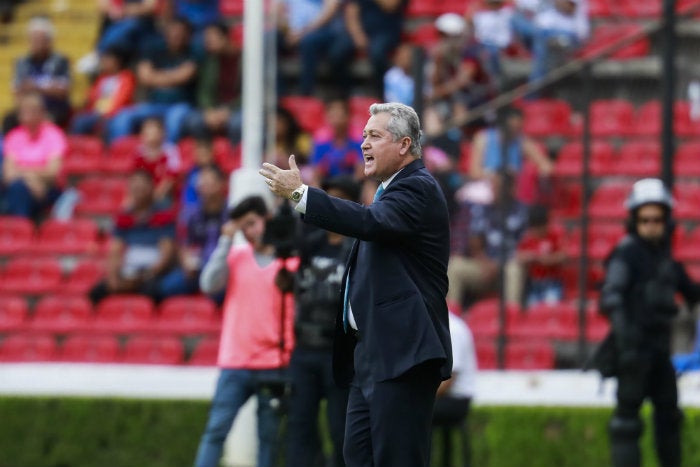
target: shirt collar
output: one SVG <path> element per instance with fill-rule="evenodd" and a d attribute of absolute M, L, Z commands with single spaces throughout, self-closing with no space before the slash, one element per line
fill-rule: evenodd
<path fill-rule="evenodd" d="M 403 169 L 402 167 L 399 171 L 396 172 L 388 178 L 382 182 L 381 183 L 383 189 L 387 189 L 389 185 L 393 180 Z"/>

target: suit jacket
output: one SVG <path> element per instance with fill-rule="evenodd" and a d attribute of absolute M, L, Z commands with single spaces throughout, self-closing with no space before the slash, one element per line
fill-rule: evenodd
<path fill-rule="evenodd" d="M 350 253 L 345 274 L 350 274 L 349 301 L 365 348 L 373 364 L 372 377 L 376 382 L 396 378 L 418 364 L 432 360 L 440 362 L 442 379 L 450 378 L 452 363 L 446 296 L 448 287 L 447 270 L 449 255 L 449 221 L 446 201 L 438 184 L 418 158 L 399 172 L 376 202 L 369 206 L 331 197 L 320 189 L 308 188 L 305 222 L 357 239 Z M 343 330 L 342 305 L 337 312 L 335 331 L 333 364 L 336 383 L 343 385 L 349 384 L 354 374 L 354 349 L 356 342 L 354 335 Z M 346 282 L 344 277 L 340 293 L 343 297 Z"/>

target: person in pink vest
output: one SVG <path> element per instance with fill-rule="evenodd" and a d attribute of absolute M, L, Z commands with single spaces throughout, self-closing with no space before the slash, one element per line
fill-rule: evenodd
<path fill-rule="evenodd" d="M 200 279 L 201 291 L 210 294 L 225 290 L 226 295 L 223 307 L 223 321 L 218 359 L 220 373 L 208 421 L 197 452 L 195 467 L 218 467 L 225 439 L 241 406 L 253 395 L 257 396 L 258 437 L 259 441 L 257 466 L 270 467 L 274 464 L 278 446 L 278 430 L 281 413 L 278 406 L 284 389 L 285 373 L 294 343 L 294 306 L 292 293 L 282 294 L 276 283 L 283 267 L 292 272 L 298 267 L 298 258 L 282 259 L 275 257 L 274 246 L 264 243 L 263 238 L 269 214 L 265 201 L 260 196 L 252 196 L 242 200 L 231 212 L 231 220 L 224 224 L 218 244 L 203 269 Z M 233 237 L 240 231 L 247 243 L 233 246 Z"/>

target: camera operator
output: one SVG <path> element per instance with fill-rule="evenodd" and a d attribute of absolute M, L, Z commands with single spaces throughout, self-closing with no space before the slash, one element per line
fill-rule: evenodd
<path fill-rule="evenodd" d="M 291 467 L 313 467 L 321 454 L 318 430 L 318 418 L 320 402 L 325 398 L 327 402 L 327 419 L 334 450 L 333 454 L 334 466 L 339 467 L 344 466 L 342 451 L 348 395 L 348 389 L 339 387 L 333 382 L 332 363 L 332 352 L 335 316 L 338 308 L 342 305 L 339 293 L 346 260 L 352 246 L 353 240 L 338 234 L 314 228 L 300 243 L 300 263 L 296 278 L 295 295 L 296 308 L 295 321 L 295 335 L 296 343 L 290 362 L 290 372 L 292 387 L 287 426 L 287 445 L 286 466 Z M 332 196 L 358 202 L 361 186 L 349 176 L 339 176 L 326 180 L 322 188 Z"/>
<path fill-rule="evenodd" d="M 258 467 L 272 467 L 277 454 L 280 413 L 278 409 L 279 397 L 284 390 L 283 373 L 288 364 L 294 341 L 293 330 L 293 298 L 291 293 L 284 294 L 278 286 L 280 276 L 296 269 L 299 260 L 295 258 L 286 259 L 278 257 L 275 246 L 264 239 L 270 216 L 264 200 L 258 196 L 251 196 L 241 201 L 231 212 L 231 220 L 225 223 L 216 248 L 211 255 L 201 274 L 200 285 L 203 292 L 210 294 L 225 290 L 226 295 L 223 307 L 223 321 L 218 360 L 220 373 L 207 424 L 198 449 L 194 467 L 218 467 L 224 441 L 241 406 L 254 394 L 258 400 Z M 233 236 L 240 231 L 247 242 L 242 245 L 233 245 Z"/>

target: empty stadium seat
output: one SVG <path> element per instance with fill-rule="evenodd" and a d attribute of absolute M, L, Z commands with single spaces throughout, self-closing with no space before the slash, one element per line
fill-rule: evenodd
<path fill-rule="evenodd" d="M 304 130 L 312 133 L 317 129 L 323 126 L 325 121 L 324 105 L 319 98 L 303 96 L 288 96 L 280 99 L 281 105 L 292 113 L 299 124 Z"/>
<path fill-rule="evenodd" d="M 428 49 L 432 48 L 440 39 L 439 33 L 432 21 L 420 25 L 407 34 L 407 40 L 414 45 Z"/>
<path fill-rule="evenodd" d="M 189 365 L 204 366 L 216 366 L 219 347 L 219 340 L 216 338 L 205 338 L 200 340 L 197 345 L 188 361 Z"/>
<path fill-rule="evenodd" d="M 62 346 L 60 354 L 61 361 L 74 362 L 103 363 L 116 363 L 120 361 L 121 357 L 121 353 L 118 338 L 114 336 L 102 335 L 72 335 L 67 337 Z"/>
<path fill-rule="evenodd" d="M 56 343 L 53 337 L 46 335 L 24 334 L 16 334 L 5 337 L 0 343 L 0 361 L 7 362 L 39 362 L 52 361 L 57 358 L 57 348 Z"/>
<path fill-rule="evenodd" d="M 215 303 L 207 297 L 201 296 L 184 296 L 169 298 L 162 303 L 159 309 L 159 315 L 156 330 L 170 334 L 179 334 L 183 335 L 194 334 L 218 334 L 220 330 L 220 322 Z"/>
<path fill-rule="evenodd" d="M 478 302 L 471 306 L 467 311 L 466 320 L 474 336 L 478 338 L 491 338 L 500 334 L 500 304 L 498 299 L 486 299 Z M 520 313 L 520 308 L 512 304 L 506 304 L 506 329 L 512 316 Z"/>
<path fill-rule="evenodd" d="M 155 326 L 154 315 L 154 307 L 152 301 L 148 298 L 144 296 L 134 295 L 114 295 L 106 298 L 99 303 L 96 308 L 96 314 L 94 322 L 94 329 L 102 332 L 119 333 L 126 333 L 145 332 L 153 330 Z"/>
<path fill-rule="evenodd" d="M 587 243 L 587 254 L 589 258 L 596 260 L 602 260 L 606 258 L 620 239 L 625 235 L 625 226 L 618 222 L 612 223 L 603 223 L 595 222 L 589 225 Z M 577 228 L 568 236 L 567 249 L 567 253 L 569 257 L 574 258 L 580 257 L 582 251 L 581 232 L 581 228 Z"/>
<path fill-rule="evenodd" d="M 562 146 L 555 161 L 554 174 L 558 176 L 569 177 L 578 177 L 582 175 L 583 171 L 583 144 L 579 141 L 573 141 Z M 609 169 L 615 159 L 615 151 L 612 145 L 606 141 L 600 140 L 595 140 L 591 142 L 590 153 L 590 161 L 589 170 L 592 175 L 597 176 L 605 174 Z"/>
<path fill-rule="evenodd" d="M 638 110 L 632 134 L 639 136 L 654 137 L 660 134 L 662 126 L 661 122 L 662 110 L 661 101 L 655 100 L 643 104 Z M 700 136 L 700 121 L 692 121 L 690 114 L 690 104 L 686 101 L 676 101 L 673 109 L 674 127 L 674 131 L 678 136 L 685 137 L 695 137 Z"/>
<path fill-rule="evenodd" d="M 632 125 L 635 111 L 633 106 L 629 101 L 618 99 L 612 100 L 597 100 L 592 102 L 590 109 L 591 134 L 595 137 L 618 137 L 627 133 Z"/>
<path fill-rule="evenodd" d="M 109 147 L 107 155 L 103 159 L 100 171 L 111 174 L 126 174 L 132 169 L 134 162 L 134 156 L 140 145 L 140 137 L 135 135 L 128 135 L 120 138 L 112 142 Z"/>
<path fill-rule="evenodd" d="M 618 159 L 611 174 L 639 177 L 647 177 L 658 176 L 661 170 L 661 149 L 658 141 L 646 140 L 630 141 L 623 145 L 620 150 Z"/>
<path fill-rule="evenodd" d="M 241 148 L 240 144 L 232 145 L 228 139 L 224 137 L 219 137 L 213 140 L 213 149 L 214 157 L 216 162 L 225 173 L 229 173 L 241 167 Z"/>
<path fill-rule="evenodd" d="M 696 177 L 700 176 L 700 141 L 691 141 L 680 144 L 677 149 L 674 158 L 674 173 L 680 177 Z"/>
<path fill-rule="evenodd" d="M 28 306 L 26 300 L 19 296 L 9 295 L 7 296 L 0 296 L 0 332 L 21 330 L 27 326 Z"/>
<path fill-rule="evenodd" d="M 84 175 L 90 173 L 95 173 L 99 171 L 102 165 L 102 157 L 104 149 L 102 142 L 99 137 L 90 136 L 68 135 L 68 147 L 65 158 L 62 163 L 62 170 L 69 175 Z"/>
<path fill-rule="evenodd" d="M 561 136 L 570 136 L 573 132 L 573 128 L 571 122 L 571 109 L 569 105 L 566 101 L 555 99 L 540 99 L 531 101 L 523 101 L 520 105 L 524 114 L 524 132 L 534 137 Z"/>
<path fill-rule="evenodd" d="M 549 370 L 554 369 L 555 363 L 555 354 L 554 350 L 548 341 L 539 341 L 516 342 L 511 342 L 506 346 L 505 358 L 506 368 L 516 370 Z"/>
<path fill-rule="evenodd" d="M 94 285 L 104 277 L 105 267 L 102 261 L 87 259 L 78 263 L 62 285 L 62 292 L 70 294 L 85 294 L 91 290 Z"/>
<path fill-rule="evenodd" d="M 662 0 L 622 0 L 618 6 L 621 16 L 628 18 L 654 18 L 661 15 L 662 7 Z"/>
<path fill-rule="evenodd" d="M 678 242 L 675 246 L 674 253 L 675 258 L 681 261 L 700 261 L 700 228 L 696 227 L 695 229 L 686 235 L 682 242 Z"/>
<path fill-rule="evenodd" d="M 555 183 L 552 189 L 552 203 L 550 207 L 550 214 L 552 218 L 562 219 L 571 218 L 577 218 L 581 215 L 583 192 L 581 183 Z"/>
<path fill-rule="evenodd" d="M 498 368 L 498 355 L 496 346 L 490 341 L 484 341 L 476 340 L 475 345 L 475 349 L 477 360 L 477 366 L 479 370 L 492 370 Z"/>
<path fill-rule="evenodd" d="M 34 227 L 31 221 L 23 217 L 5 216 L 0 216 L 0 255 L 12 255 L 24 252 L 30 249 L 33 244 L 34 231 Z"/>
<path fill-rule="evenodd" d="M 28 294 L 33 295 L 51 293 L 60 290 L 62 275 L 60 263 L 56 259 L 48 258 L 37 258 L 15 257 L 8 262 L 0 279 L 0 291 L 10 293 Z"/>
<path fill-rule="evenodd" d="M 621 48 L 610 55 L 609 58 L 617 60 L 621 60 L 644 57 L 648 55 L 651 49 L 649 38 L 643 35 L 643 30 L 641 25 L 634 23 L 616 23 L 614 24 L 604 24 L 599 26 L 594 29 L 590 38 L 580 51 L 579 56 L 586 58 L 591 57 L 605 50 L 609 50 L 611 46 L 618 43 L 624 38 L 630 38 L 633 36 L 640 35 L 639 39 L 635 40 L 630 44 Z"/>
<path fill-rule="evenodd" d="M 590 0 L 588 7 L 588 13 L 591 18 L 609 18 L 612 14 L 611 2 L 607 0 Z"/>
<path fill-rule="evenodd" d="M 96 253 L 98 248 L 98 227 L 92 220 L 86 219 L 75 219 L 69 221 L 47 220 L 41 226 L 38 233 L 38 242 L 31 248 L 36 252 L 40 254 L 60 254 L 64 255 L 75 254 L 87 254 Z"/>
<path fill-rule="evenodd" d="M 680 182 L 674 185 L 673 196 L 676 203 L 674 207 L 674 217 L 681 220 L 687 220 L 696 221 L 700 220 L 700 185 L 693 183 L 684 183 Z"/>
<path fill-rule="evenodd" d="M 593 194 L 590 201 L 590 215 L 595 218 L 622 219 L 626 217 L 627 213 L 624 203 L 628 195 L 632 185 L 628 183 L 612 183 L 600 186 Z"/>
<path fill-rule="evenodd" d="M 122 204 L 127 192 L 127 180 L 124 178 L 99 178 L 95 177 L 82 180 L 77 187 L 81 195 L 80 200 L 76 207 L 76 213 L 80 215 L 106 215 L 113 216 L 121 210 Z"/>
<path fill-rule="evenodd" d="M 689 101 L 677 101 L 674 105 L 674 131 L 678 136 L 685 137 L 700 137 L 700 119 L 694 120 L 691 115 L 691 107 Z"/>
<path fill-rule="evenodd" d="M 238 17 L 243 15 L 244 11 L 244 0 L 220 0 L 219 5 L 220 12 L 223 16 L 228 17 Z"/>
<path fill-rule="evenodd" d="M 594 342 L 602 341 L 610 331 L 610 324 L 607 318 L 599 313 L 595 308 L 591 308 L 587 313 L 586 318 L 586 336 L 587 340 Z"/>
<path fill-rule="evenodd" d="M 81 296 L 52 295 L 43 298 L 37 304 L 32 317 L 31 324 L 31 328 L 36 330 L 57 333 L 68 333 L 84 331 L 90 329 L 92 317 L 92 305 L 85 296 Z"/>
<path fill-rule="evenodd" d="M 184 352 L 182 344 L 177 338 L 171 337 L 151 337 L 137 336 L 129 339 L 125 346 L 123 362 L 126 363 L 149 364 L 160 364 L 169 365 L 182 364 L 184 360 Z"/>
<path fill-rule="evenodd" d="M 570 302 L 562 302 L 555 304 L 548 304 L 542 303 L 529 307 L 526 313 L 521 313 L 513 317 L 514 318 L 509 324 L 508 335 L 514 338 L 539 339 L 551 339 L 570 340 L 575 338 L 578 334 L 578 324 L 577 315 Z"/>

